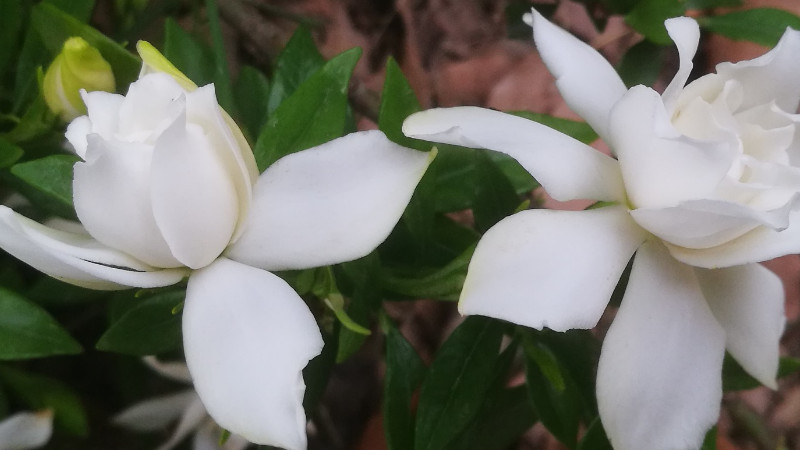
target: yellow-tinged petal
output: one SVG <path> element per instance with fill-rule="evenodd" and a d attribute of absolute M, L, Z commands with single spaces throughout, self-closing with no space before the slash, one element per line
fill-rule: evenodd
<path fill-rule="evenodd" d="M 190 91 L 196 90 L 198 86 L 169 61 L 166 57 L 147 41 L 137 41 L 137 51 L 142 59 L 143 63 L 139 78 L 150 73 L 165 73 L 173 77 L 185 90 Z"/>

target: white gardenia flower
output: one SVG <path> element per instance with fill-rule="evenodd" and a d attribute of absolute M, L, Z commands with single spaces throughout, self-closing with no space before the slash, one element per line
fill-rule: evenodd
<path fill-rule="evenodd" d="M 74 168 L 74 205 L 86 233 L 56 230 L 30 220 L 5 207 L 0 207 L 0 247 L 33 267 L 68 283 L 96 289 L 167 286 L 189 277 L 182 321 L 185 357 L 197 392 L 209 414 L 224 428 L 257 443 L 292 449 L 306 449 L 306 422 L 302 401 L 305 387 L 301 371 L 310 359 L 319 354 L 324 345 L 314 317 L 293 288 L 269 271 L 309 268 L 352 260 L 368 254 L 390 234 L 433 156 L 396 145 L 378 131 L 356 133 L 280 159 L 259 176 L 252 151 L 234 123 L 217 103 L 213 84 L 197 88 L 147 44 L 139 47 L 145 63 L 140 79 L 132 84 L 126 96 L 101 92 L 83 93 L 89 113 L 72 121 L 66 135 L 82 160 Z"/>
<path fill-rule="evenodd" d="M 546 126 L 500 112 L 470 107 L 428 110 L 407 118 L 403 130 L 410 137 L 499 151 L 516 158 L 557 200 L 588 199 L 610 202 L 614 205 L 585 211 L 528 210 L 506 218 L 486 233 L 473 256 L 460 301 L 461 313 L 485 315 L 539 329 L 546 327 L 559 331 L 595 327 L 629 259 L 636 254 L 624 298 L 603 345 L 597 377 L 597 395 L 601 420 L 614 447 L 620 449 L 690 449 L 700 447 L 706 431 L 717 421 L 721 396 L 721 369 L 725 348 L 757 380 L 774 389 L 779 357 L 778 341 L 785 325 L 781 280 L 756 262 L 800 251 L 800 214 L 797 200 L 800 189 L 800 117 L 795 115 L 800 97 L 800 32 L 788 30 L 774 50 L 752 61 L 719 64 L 716 71 L 685 86 L 700 36 L 696 22 L 688 17 L 666 20 L 666 26 L 680 53 L 680 70 L 662 96 L 646 86 L 627 89 L 610 64 L 593 49 L 534 12 L 530 18 L 537 46 L 567 103 L 593 127 L 616 154 L 616 160 Z"/>

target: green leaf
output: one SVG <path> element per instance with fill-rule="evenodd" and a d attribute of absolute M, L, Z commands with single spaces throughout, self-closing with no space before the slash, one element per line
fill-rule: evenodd
<path fill-rule="evenodd" d="M 652 86 L 657 79 L 664 65 L 666 53 L 663 46 L 644 40 L 631 47 L 624 55 L 617 68 L 618 73 L 628 87 L 639 85 Z"/>
<path fill-rule="evenodd" d="M 167 18 L 165 23 L 164 56 L 176 67 L 198 86 L 202 86 L 214 82 L 215 63 L 210 50 L 182 28 L 171 18 Z"/>
<path fill-rule="evenodd" d="M 78 36 L 83 38 L 93 46 L 97 48 L 111 66 L 115 76 L 117 87 L 126 86 L 137 79 L 141 64 L 141 60 L 121 46 L 90 26 L 86 25 L 52 5 L 45 3 L 41 3 L 33 7 L 31 20 L 33 28 L 37 31 L 48 50 L 54 55 L 59 53 L 65 40 L 72 36 Z"/>
<path fill-rule="evenodd" d="M 735 40 L 745 40 L 769 47 L 775 46 L 788 26 L 800 31 L 800 17 L 787 11 L 773 8 L 754 8 L 713 16 L 702 17 L 697 19 L 700 25 L 707 30 L 717 33 Z"/>
<path fill-rule="evenodd" d="M 79 396 L 63 383 L 51 378 L 6 367 L 0 367 L 0 380 L 8 389 L 11 395 L 25 405 L 27 409 L 37 410 L 50 409 L 54 411 L 54 423 L 55 427 L 76 436 L 88 436 L 88 423 L 86 413 L 81 403 Z"/>
<path fill-rule="evenodd" d="M 24 152 L 20 147 L 1 137 L 0 138 L 0 168 L 5 168 L 10 166 L 13 164 L 23 156 Z"/>
<path fill-rule="evenodd" d="M 323 66 L 325 61 L 317 49 L 309 29 L 301 26 L 295 32 L 278 57 L 274 71 L 267 104 L 268 114 L 272 114 L 284 100 L 294 93 L 297 88 Z"/>
<path fill-rule="evenodd" d="M 254 152 L 258 166 L 261 171 L 283 156 L 321 144 L 341 136 L 344 132 L 348 106 L 347 99 L 348 87 L 351 74 L 361 54 L 361 49 L 354 48 L 335 57 L 326 63 L 322 68 L 309 78 L 288 98 L 281 104 L 269 118 L 256 143 Z"/>
<path fill-rule="evenodd" d="M 138 305 L 131 308 L 109 327 L 96 344 L 96 349 L 141 356 L 162 353 L 181 348 L 182 343 L 181 320 L 181 315 L 173 313 L 173 309 L 183 301 L 185 296 L 184 290 L 159 294 L 141 301 Z"/>
<path fill-rule="evenodd" d="M 267 101 L 269 94 L 269 83 L 266 77 L 258 70 L 250 66 L 243 66 L 240 71 L 238 78 L 234 86 L 234 94 L 236 101 L 240 121 L 243 125 L 249 136 L 258 136 L 267 119 Z"/>
<path fill-rule="evenodd" d="M 489 157 L 486 150 L 475 150 L 476 164 L 476 183 L 474 188 L 475 198 L 473 206 L 473 212 L 477 229 L 484 232 L 490 228 L 502 219 L 513 213 L 521 201 L 514 187 L 505 175 Z"/>
<path fill-rule="evenodd" d="M 599 417 L 598 417 L 592 421 L 583 437 L 577 447 L 577 450 L 614 450 L 607 437 Z"/>
<path fill-rule="evenodd" d="M 746 372 L 742 367 L 730 354 L 726 353 L 723 363 L 722 380 L 723 378 L 723 391 L 727 392 L 752 389 L 761 386 L 761 383 Z M 778 379 L 800 371 L 800 359 L 789 357 L 781 357 L 777 375 Z"/>
<path fill-rule="evenodd" d="M 380 282 L 381 262 L 377 253 L 373 252 L 368 255 L 355 261 L 344 263 L 339 266 L 341 275 L 337 276 L 337 280 L 341 280 L 343 291 L 347 293 L 351 300 L 347 310 L 348 314 L 356 324 L 370 324 L 377 311 L 381 308 L 382 292 Z M 366 339 L 366 335 L 370 334 L 369 329 L 359 325 L 363 332 L 346 327 L 340 330 L 337 357 L 337 363 L 346 360 L 360 348 Z"/>
<path fill-rule="evenodd" d="M 223 39 L 221 26 L 219 12 L 216 0 L 206 0 L 206 13 L 211 40 L 212 50 L 214 61 L 214 70 L 213 77 L 218 101 L 221 107 L 231 115 L 235 115 L 233 92 L 231 80 L 227 60 L 227 54 Z"/>
<path fill-rule="evenodd" d="M 384 381 L 383 412 L 385 436 L 389 450 L 406 450 L 414 448 L 414 420 L 411 404 L 413 394 L 421 383 L 426 371 L 426 367 L 412 346 L 392 324 L 388 324 L 388 329 L 386 335 L 386 371 Z"/>
<path fill-rule="evenodd" d="M 18 42 L 23 21 L 23 9 L 21 0 L 0 0 L 0 79 L 4 75 L 14 55 L 18 49 Z"/>
<path fill-rule="evenodd" d="M 735 7 L 744 5 L 742 0 L 688 0 L 686 10 L 697 9 L 708 9 L 724 7 Z"/>
<path fill-rule="evenodd" d="M 382 286 L 388 291 L 413 298 L 423 298 L 457 300 L 465 280 L 468 266 L 475 249 L 474 244 L 449 263 L 440 269 L 428 275 L 419 278 L 403 277 L 388 273 L 382 276 Z"/>
<path fill-rule="evenodd" d="M 700 450 L 717 450 L 717 426 L 713 426 L 707 433 L 705 437 L 704 441 Z"/>
<path fill-rule="evenodd" d="M 82 351 L 80 344 L 76 341 L 43 309 L 34 303 L 10 291 L 0 287 L 0 359 L 9 360 L 35 358 L 61 354 L 76 354 Z"/>
<path fill-rule="evenodd" d="M 45 3 L 49 3 L 83 23 L 87 23 L 90 19 L 95 6 L 95 0 L 46 0 Z"/>
<path fill-rule="evenodd" d="M 665 20 L 673 17 L 682 16 L 685 10 L 685 0 L 641 0 L 625 17 L 626 23 L 642 34 L 649 40 L 655 43 L 663 45 L 668 45 L 673 42 L 670 38 L 664 25 Z"/>
<path fill-rule="evenodd" d="M 74 215 L 74 210 L 72 198 L 73 165 L 80 159 L 75 156 L 69 155 L 55 155 L 17 164 L 11 167 L 10 172 L 31 188 L 26 192 L 33 201 L 40 204 L 49 210 L 68 217 Z"/>
<path fill-rule="evenodd" d="M 492 383 L 502 335 L 501 322 L 475 315 L 467 318 L 452 334 L 438 351 L 435 359 L 430 367 L 421 389 L 415 432 L 415 450 L 438 450 L 443 448 L 464 430 L 479 410 Z"/>

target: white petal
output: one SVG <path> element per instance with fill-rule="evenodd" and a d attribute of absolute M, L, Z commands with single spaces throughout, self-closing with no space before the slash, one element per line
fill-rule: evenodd
<path fill-rule="evenodd" d="M 673 245 L 691 248 L 709 248 L 723 244 L 739 237 L 759 226 L 765 226 L 778 230 L 788 228 L 791 209 L 794 202 L 789 202 L 782 207 L 771 211 L 759 211 L 740 204 L 714 200 L 695 200 L 682 203 L 675 207 L 649 209 L 645 208 L 631 211 L 631 214 L 638 224 L 657 236 Z"/>
<path fill-rule="evenodd" d="M 724 79 L 736 79 L 743 85 L 745 96 L 740 109 L 745 109 L 757 105 L 775 101 L 782 110 L 793 114 L 797 109 L 800 98 L 800 80 L 797 76 L 800 71 L 800 31 L 787 29 L 780 41 L 771 51 L 755 59 L 736 63 L 722 63 L 717 66 L 717 73 Z"/>
<path fill-rule="evenodd" d="M 476 148 L 483 148 L 501 152 L 514 158 L 541 183 L 551 196 L 560 201 L 587 199 L 624 202 L 625 196 L 618 162 L 606 155 L 562 133 L 530 120 L 496 111 L 474 107 L 457 107 L 426 110 L 409 116 L 403 124 L 403 132 L 409 137 Z"/>
<path fill-rule="evenodd" d="M 378 130 L 351 134 L 314 148 L 289 155 L 277 161 L 262 174 L 255 187 L 252 209 L 241 237 L 226 253 L 232 259 L 269 270 L 306 268 L 338 263 L 362 257 L 378 246 L 388 235 L 401 216 L 418 182 L 424 173 L 433 155 L 408 149 L 391 142 Z"/>
<path fill-rule="evenodd" d="M 667 245 L 671 254 L 677 259 L 691 265 L 704 268 L 721 268 L 750 263 L 759 262 L 789 254 L 800 253 L 800 211 L 793 211 L 790 215 L 788 228 L 780 231 L 764 226 L 760 226 L 736 239 L 718 246 L 706 249 L 693 249 L 671 245 Z"/>
<path fill-rule="evenodd" d="M 119 134 L 129 141 L 153 144 L 160 134 L 185 110 L 185 92 L 172 77 L 163 73 L 147 74 L 130 85 L 129 90 L 119 109 Z"/>
<path fill-rule="evenodd" d="M 86 235 L 51 229 L 16 213 L 5 206 L 0 206 L 0 248 L 33 267 L 53 277 L 69 283 L 94 289 L 123 289 L 129 287 L 157 287 L 170 285 L 179 281 L 186 275 L 186 271 L 181 269 L 157 270 L 119 251 L 104 246 Z"/>
<path fill-rule="evenodd" d="M 152 207 L 155 220 L 172 253 L 182 264 L 194 269 L 206 266 L 219 256 L 231 240 L 238 217 L 238 202 L 233 182 L 218 153 L 212 146 L 203 129 L 194 124 L 186 124 L 185 119 L 181 117 L 157 139 L 153 154 L 151 180 Z"/>
<path fill-rule="evenodd" d="M 698 24 L 694 19 L 687 17 L 670 18 L 664 22 L 668 33 L 675 43 L 679 53 L 679 69 L 675 76 L 663 93 L 662 97 L 668 111 L 671 111 L 673 106 L 690 76 L 693 66 L 692 60 L 697 50 L 700 37 L 700 32 Z"/>
<path fill-rule="evenodd" d="M 91 133 L 91 122 L 87 116 L 80 116 L 70 122 L 66 129 L 65 136 L 68 141 L 72 146 L 76 154 L 85 160 L 85 156 L 87 148 L 87 135 Z"/>
<path fill-rule="evenodd" d="M 235 186 L 239 209 L 239 215 L 238 228 L 234 237 L 234 241 L 241 233 L 243 223 L 249 212 L 253 186 L 258 178 L 259 173 L 252 150 L 233 119 L 217 104 L 213 85 L 208 85 L 199 88 L 187 95 L 187 120 L 202 127 L 218 156 L 225 166 Z"/>
<path fill-rule="evenodd" d="M 151 369 L 163 377 L 184 383 L 191 384 L 191 377 L 185 363 L 177 361 L 161 361 L 154 356 L 150 355 L 142 358 L 142 361 Z"/>
<path fill-rule="evenodd" d="M 462 292 L 459 307 L 462 314 L 484 315 L 539 329 L 546 327 L 559 331 L 575 328 L 590 328 L 595 326 L 632 254 L 645 237 L 645 233 L 632 221 L 623 207 L 610 207 L 593 210 L 579 211 L 530 210 L 518 213 L 502 220 L 484 235 L 475 251 Z"/>
<path fill-rule="evenodd" d="M 781 280 L 769 270 L 758 264 L 750 264 L 723 269 L 713 270 L 697 269 L 696 273 L 706 299 L 717 320 L 725 329 L 727 349 L 746 370 L 764 385 L 776 389 L 776 378 L 779 361 L 779 341 L 785 327 L 784 300 L 784 292 Z"/>
<path fill-rule="evenodd" d="M 197 394 L 191 389 L 186 391 L 145 400 L 135 404 L 116 415 L 111 421 L 115 424 L 131 430 L 145 432 L 165 429 L 171 423 L 178 419 L 192 402 L 198 399 Z"/>
<path fill-rule="evenodd" d="M 635 86 L 623 97 L 611 113 L 609 143 L 616 151 L 629 198 L 636 208 L 660 208 L 674 206 L 683 201 L 711 197 L 715 189 L 726 175 L 735 156 L 734 152 L 722 143 L 698 141 L 682 136 L 671 125 L 660 96 L 650 88 Z"/>
<path fill-rule="evenodd" d="M 604 140 L 608 135 L 608 122 L 609 114 L 613 106 L 626 93 L 626 87 L 616 71 L 606 59 L 590 46 L 548 21 L 533 9 L 532 16 L 532 23 L 534 39 L 538 50 L 543 60 L 556 79 L 556 84 L 562 96 L 571 109 L 580 115 Z"/>
<path fill-rule="evenodd" d="M 112 139 L 119 130 L 119 112 L 125 97 L 121 95 L 100 91 L 87 92 L 82 89 L 81 94 L 82 98 L 87 107 L 88 114 L 87 115 L 91 123 L 91 132 L 99 134 L 106 139 Z"/>
<path fill-rule="evenodd" d="M 52 421 L 53 415 L 51 410 L 36 412 L 37 413 L 25 412 L 17 413 L 3 420 L 0 424 L 0 450 L 21 450 L 39 448 L 45 445 L 48 441 L 52 433 Z"/>
<path fill-rule="evenodd" d="M 193 273 L 189 280 L 183 315 L 184 353 L 197 391 L 210 415 L 224 428 L 240 435 L 255 443 L 273 445 L 291 450 L 306 449 L 306 422 L 302 402 L 305 387 L 301 371 L 308 361 L 321 351 L 323 344 L 315 319 L 299 296 L 280 278 L 268 272 L 221 258 L 210 265 Z"/>
<path fill-rule="evenodd" d="M 156 450 L 170 450 L 178 445 L 189 435 L 198 429 L 207 418 L 207 413 L 199 397 L 195 393 L 195 396 L 184 411 L 176 428 L 168 440 L 158 447 Z"/>
<path fill-rule="evenodd" d="M 649 241 L 640 248 L 635 257 L 629 282 L 620 308 L 604 341 L 598 368 L 597 397 L 601 420 L 614 448 L 620 450 L 661 450 L 696 449 L 701 446 L 706 431 L 717 421 L 722 393 L 721 372 L 725 341 L 724 332 L 708 308 L 693 270 L 673 260 L 658 242 Z"/>

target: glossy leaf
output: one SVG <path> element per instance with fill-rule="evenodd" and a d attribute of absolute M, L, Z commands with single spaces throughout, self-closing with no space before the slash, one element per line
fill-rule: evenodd
<path fill-rule="evenodd" d="M 116 321 L 109 328 L 101 337 L 96 345 L 96 349 L 142 356 L 162 353 L 173 350 L 180 349 L 182 344 L 181 315 L 173 312 L 176 306 L 180 305 L 186 295 L 184 291 L 162 293 L 143 300 L 136 299 L 139 303 L 128 310 Z"/>
<path fill-rule="evenodd" d="M 342 135 L 345 131 L 348 85 L 353 69 L 361 54 L 361 50 L 357 48 L 347 51 L 328 61 L 322 68 L 309 78 L 288 98 L 281 104 L 269 118 L 256 143 L 254 152 L 258 166 L 261 171 L 278 159 L 289 154 L 327 142 Z"/>
<path fill-rule="evenodd" d="M 476 163 L 476 183 L 474 189 L 475 198 L 473 206 L 473 212 L 477 229 L 484 232 L 490 228 L 499 221 L 514 212 L 521 201 L 513 186 L 506 176 L 488 156 L 486 151 L 475 151 Z"/>
<path fill-rule="evenodd" d="M 0 138 L 0 168 L 9 167 L 22 157 L 24 153 L 23 149 L 5 139 Z"/>
<path fill-rule="evenodd" d="M 389 450 L 406 450 L 414 448 L 414 417 L 412 413 L 412 396 L 419 386 L 426 372 L 426 367 L 412 346 L 392 324 L 388 324 L 388 329 L 386 333 L 386 372 L 384 382 L 383 413 L 385 436 Z"/>
<path fill-rule="evenodd" d="M 171 18 L 166 18 L 165 25 L 164 50 L 163 54 L 169 61 L 198 86 L 202 86 L 213 82 L 215 69 L 213 57 L 209 49 L 182 28 Z"/>
<path fill-rule="evenodd" d="M 35 358 L 61 354 L 76 354 L 82 351 L 80 344 L 71 337 L 50 314 L 38 305 L 11 291 L 0 287 L 0 359 L 9 360 Z"/>
<path fill-rule="evenodd" d="M 671 44 L 671 40 L 664 25 L 666 19 L 683 15 L 685 8 L 685 2 L 681 0 L 642 0 L 626 15 L 625 20 L 629 25 L 642 34 L 650 41 L 658 44 L 665 45 Z"/>
<path fill-rule="evenodd" d="M 250 66 L 243 66 L 240 71 L 234 87 L 234 94 L 238 110 L 240 120 L 249 136 L 258 136 L 267 119 L 267 101 L 269 94 L 269 83 L 266 77 L 258 70 Z"/>
<path fill-rule="evenodd" d="M 360 348 L 370 333 L 369 329 L 364 327 L 370 324 L 381 305 L 382 293 L 380 281 L 381 263 L 377 253 L 373 252 L 363 258 L 341 264 L 342 284 L 343 291 L 348 293 L 350 300 L 347 310 L 347 314 L 355 323 L 361 327 L 361 331 L 345 327 L 340 330 L 337 357 L 337 362 L 341 362 L 347 359 Z"/>
<path fill-rule="evenodd" d="M 745 40 L 754 42 L 758 44 L 771 47 L 775 46 L 788 26 L 800 31 L 800 17 L 787 11 L 773 8 L 754 8 L 717 15 L 698 18 L 699 25 L 707 30 L 737 40 Z"/>
<path fill-rule="evenodd" d="M 467 318 L 452 334 L 439 350 L 422 385 L 415 430 L 415 450 L 438 450 L 444 448 L 468 425 L 478 412 L 491 385 L 498 355 L 498 351 L 502 336 L 502 327 L 499 321 L 477 316 Z"/>
<path fill-rule="evenodd" d="M 267 103 L 267 114 L 274 112 L 282 102 L 292 94 L 301 84 L 315 73 L 324 65 L 325 61 L 317 49 L 310 31 L 304 27 L 299 26 L 278 57 L 275 67 Z"/>
<path fill-rule="evenodd" d="M 620 76 L 628 87 L 639 85 L 652 86 L 657 79 L 664 64 L 665 56 L 664 47 L 646 40 L 644 40 L 631 47 L 624 55 L 617 68 Z"/>
<path fill-rule="evenodd" d="M 592 421 L 577 447 L 578 450 L 613 450 L 613 449 L 606 435 L 599 417 Z"/>
<path fill-rule="evenodd" d="M 474 251 L 474 246 L 471 246 L 459 256 L 446 265 L 431 274 L 418 278 L 402 277 L 386 273 L 383 277 L 382 282 L 385 290 L 413 298 L 426 298 L 452 300 L 457 300 L 465 279 L 470 259 Z"/>
<path fill-rule="evenodd" d="M 66 216 L 74 215 L 73 211 L 72 194 L 73 165 L 79 158 L 69 155 L 54 155 L 35 160 L 17 164 L 11 167 L 10 172 L 23 182 L 29 187 L 26 191 L 35 203 L 39 203 L 51 211 Z"/>

